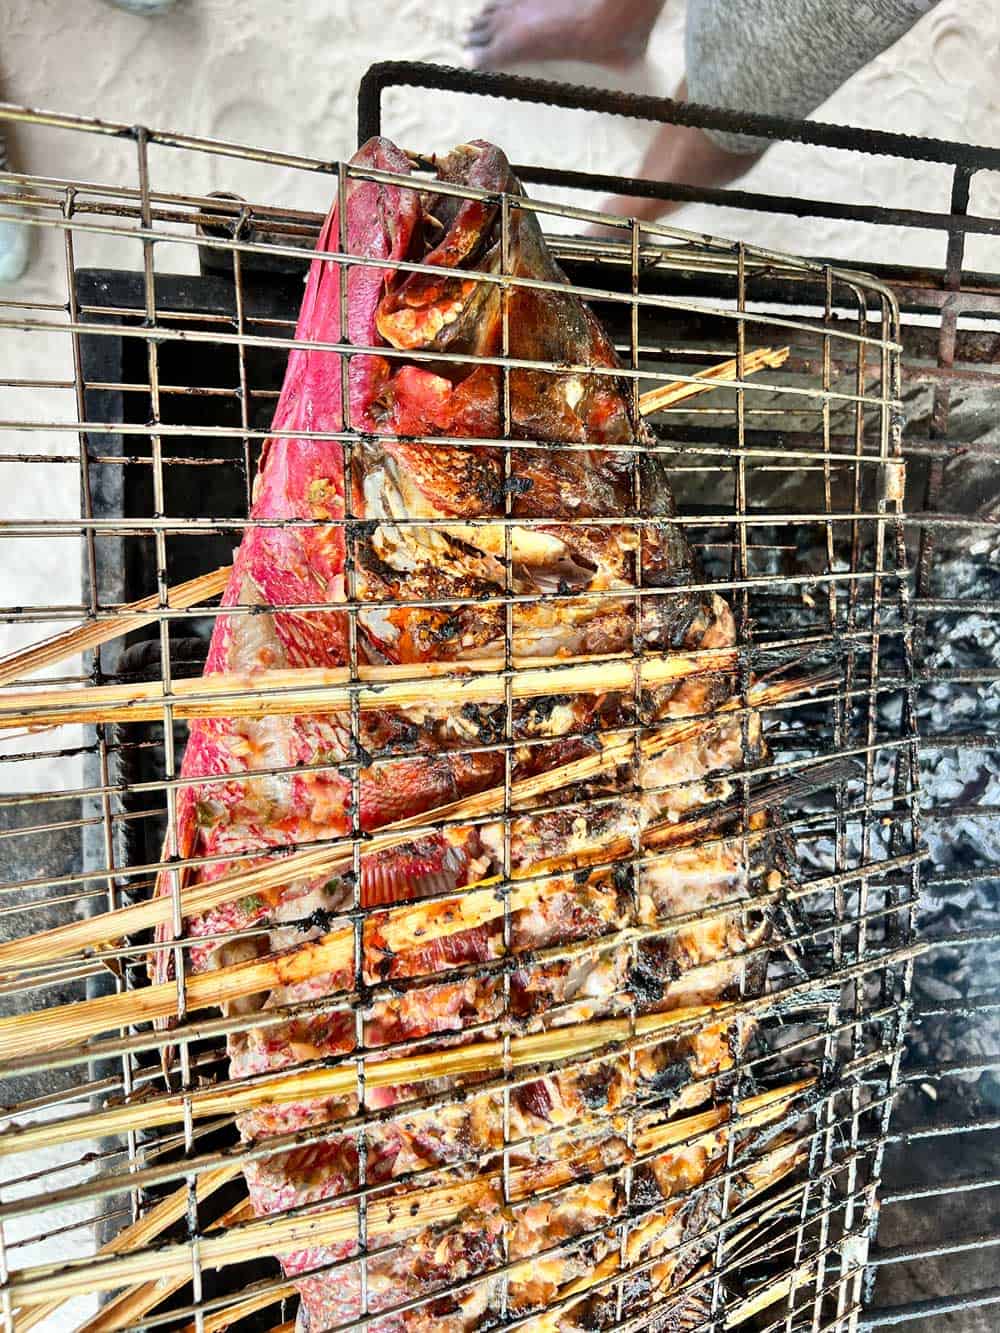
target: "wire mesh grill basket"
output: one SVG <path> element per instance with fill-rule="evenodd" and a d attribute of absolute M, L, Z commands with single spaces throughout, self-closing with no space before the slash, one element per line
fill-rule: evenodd
<path fill-rule="evenodd" d="M 11 202 L 64 243 L 66 307 L 5 301 L 2 337 L 51 339 L 51 378 L 5 381 L 4 464 L 79 468 L 81 517 L 17 514 L 2 521 L 5 566 L 57 544 L 84 572 L 80 602 L 2 608 L 22 644 L 0 662 L 8 938 L 3 943 L 3 1312 L 8 1329 L 71 1316 L 82 1327 L 244 1327 L 425 1327 L 852 1329 L 856 1323 L 916 951 L 917 781 L 902 509 L 899 315 L 890 288 L 862 274 L 659 226 L 608 219 L 608 240 L 578 234 L 598 214 L 526 198 L 481 145 L 446 159 L 331 164 L 149 131 L 7 109 L 55 132 L 122 135 L 136 155 L 136 189 L 18 176 Z M 157 189 L 153 150 L 244 159 L 329 175 L 336 225 L 273 200 L 181 195 Z M 298 358 L 335 396 L 340 417 L 270 425 Z M 390 206 L 417 219 L 410 249 L 378 253 L 351 226 Z M 229 746 L 228 766 L 182 767 L 188 728 Z M 302 457 L 321 461 L 298 497 L 269 494 L 285 444 L 284 486 Z M 267 790 L 272 803 L 253 825 L 225 802 Z M 363 302 L 378 303 L 380 337 L 364 336 Z M 97 237 L 110 266 L 80 260 Z M 467 408 L 476 376 L 487 407 Z"/>

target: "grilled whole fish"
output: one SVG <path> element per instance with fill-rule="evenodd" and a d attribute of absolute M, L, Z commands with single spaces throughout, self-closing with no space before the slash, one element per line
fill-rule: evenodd
<path fill-rule="evenodd" d="M 732 647 L 735 623 L 723 598 L 688 588 L 701 580 L 674 508 L 661 456 L 634 447 L 652 442 L 611 343 L 594 314 L 568 287 L 500 149 L 475 141 L 439 160 L 438 181 L 486 192 L 464 199 L 427 182 L 349 181 L 343 230 L 355 262 L 347 271 L 348 339 L 357 346 L 344 377 L 337 352 L 295 347 L 255 485 L 251 518 L 307 520 L 291 526 L 247 528 L 223 604 L 268 610 L 218 615 L 207 672 L 344 664 L 351 635 L 344 603 L 353 580 L 359 661 L 411 664 L 473 658 L 533 658 Z M 606 738 L 642 724 L 633 752 L 613 769 L 514 804 L 510 822 L 450 823 L 405 845 L 361 857 L 361 872 L 294 882 L 187 919 L 187 966 L 196 972 L 295 947 L 327 931 L 361 902 L 361 977 L 348 968 L 240 999 L 229 1007 L 246 1014 L 300 1005 L 295 1016 L 233 1033 L 228 1044 L 233 1078 L 364 1053 L 367 1069 L 384 1057 L 705 1004 L 760 992 L 771 921 L 745 902 L 781 881 L 765 815 L 753 840 L 734 835 L 638 858 L 645 837 L 736 797 L 732 775 L 761 750 L 760 721 L 718 711 L 733 694 L 732 678 L 715 673 L 647 691 L 556 696 L 513 703 L 485 705 L 365 711 L 354 738 L 347 714 L 193 722 L 183 764 L 176 848 L 182 858 L 206 858 L 182 883 L 203 882 L 258 860 L 266 851 L 372 830 L 503 785 L 507 772 L 514 783 L 597 754 Z M 280 1257 L 301 1291 L 300 1326 L 316 1332 L 373 1313 L 383 1329 L 474 1328 L 556 1306 L 553 1328 L 595 1327 L 626 1317 L 693 1267 L 664 1256 L 619 1299 L 575 1297 L 620 1261 L 615 1220 L 637 1205 L 625 1180 L 640 1181 L 647 1224 L 630 1231 L 629 1265 L 665 1255 L 712 1214 L 704 1198 L 671 1202 L 677 1186 L 708 1181 L 723 1151 L 673 1149 L 632 1176 L 624 1117 L 640 1107 L 648 1131 L 720 1094 L 750 1027 L 709 1015 L 698 1029 L 550 1069 L 498 1089 L 495 1070 L 370 1088 L 364 1094 L 264 1105 L 239 1117 L 244 1141 L 312 1130 L 309 1142 L 246 1165 L 253 1209 L 262 1216 L 418 1174 L 422 1189 L 461 1182 L 463 1206 L 443 1219 L 370 1237 L 363 1283 L 354 1242 L 321 1243 Z M 535 886 L 518 904 L 458 931 L 443 928 L 440 898 L 503 872 Z M 296 337 L 300 342 L 341 342 L 339 266 L 318 257 L 311 267 Z M 371 140 L 354 163 L 408 177 L 410 161 L 387 140 Z M 403 947 L 392 933 L 397 904 L 433 899 Z M 687 718 L 705 719 L 647 758 L 641 737 Z M 296 434 L 356 430 L 348 469 L 342 444 Z M 168 979 L 175 957 L 160 930 L 153 973 Z M 342 224 L 335 208 L 320 235 L 319 250 L 337 249 Z M 343 995 L 374 987 L 358 1021 Z M 366 1116 L 362 1161 L 357 1136 L 338 1122 Z M 361 764 L 354 809 L 350 762 Z M 499 1163 L 508 1146 L 508 1195 Z M 434 272 L 395 267 L 416 260 Z"/>

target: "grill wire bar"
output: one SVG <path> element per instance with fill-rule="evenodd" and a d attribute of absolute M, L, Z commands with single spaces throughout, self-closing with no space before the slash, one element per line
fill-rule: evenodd
<path fill-rule="evenodd" d="M 732 1078 L 720 1104 L 737 1127 L 756 1123 L 749 1097 L 804 1083 L 764 1143 L 727 1135 L 719 1174 L 679 1188 L 674 1198 L 703 1207 L 703 1224 L 676 1248 L 710 1258 L 686 1282 L 707 1295 L 703 1328 L 843 1329 L 912 1322 L 931 1312 L 920 1301 L 870 1309 L 872 1276 L 925 1253 L 875 1240 L 879 1219 L 933 1188 L 905 1178 L 878 1193 L 900 1145 L 984 1132 L 990 1119 L 922 1124 L 904 1104 L 908 1089 L 991 1064 L 936 1071 L 903 1050 L 912 986 L 937 950 L 989 946 L 987 927 L 919 941 L 920 775 L 915 737 L 928 693 L 951 677 L 924 663 L 935 620 L 967 611 L 933 572 L 950 535 L 989 530 L 993 519 L 940 512 L 951 390 L 967 356 L 961 311 L 996 311 L 996 298 L 980 289 L 963 305 L 963 236 L 999 229 L 966 212 L 978 151 L 934 143 L 926 156 L 956 168 L 953 213 L 905 224 L 948 231 L 948 268 L 942 288 L 921 274 L 865 274 L 646 224 L 621 223 L 620 239 L 598 242 L 563 233 L 592 210 L 502 197 L 502 290 L 515 290 L 507 233 L 516 210 L 534 211 L 573 287 L 592 303 L 616 343 L 633 402 L 733 357 L 734 381 L 651 416 L 656 444 L 628 446 L 636 510 L 622 521 L 641 528 L 642 455 L 651 449 L 668 457 L 680 528 L 696 546 L 705 572 L 697 584 L 730 600 L 737 619 L 740 829 L 747 858 L 755 798 L 779 780 L 800 780 L 775 817 L 799 865 L 781 951 L 762 945 L 740 957 L 771 956 L 769 989 L 753 995 L 740 968 L 733 1023 L 757 1036 L 735 1046 Z M 18 692 L 155 686 L 152 716 L 37 732 L 53 703 L 27 704 L 3 747 L 2 845 L 14 849 L 0 892 L 0 909 L 22 938 L 147 900 L 158 873 L 172 877 L 174 956 L 186 950 L 177 872 L 206 860 L 161 853 L 160 829 L 174 824 L 184 709 L 209 706 L 198 680 L 214 594 L 180 606 L 175 588 L 224 564 L 243 533 L 257 453 L 267 435 L 319 218 L 280 207 L 157 191 L 154 165 L 162 148 L 330 174 L 332 193 L 385 172 L 5 107 L 0 115 L 57 131 L 116 134 L 135 141 L 138 189 L 9 176 L 31 225 L 63 233 L 66 305 L 2 302 L 0 338 L 35 330 L 61 348 L 50 376 L 3 379 L 2 465 L 78 469 L 82 480 L 81 520 L 4 517 L 7 564 L 37 541 L 61 541 L 85 562 L 83 599 L 1 609 L 22 644 L 84 621 L 122 625 L 123 605 L 153 595 L 152 623 L 16 683 Z M 124 1015 L 63 1047 L 3 1054 L 6 1180 L 0 1195 L 4 1326 L 22 1328 L 72 1294 L 102 1290 L 111 1300 L 103 1327 L 285 1328 L 297 1299 L 268 1253 L 270 1231 L 245 1210 L 240 1166 L 330 1138 L 327 1124 L 241 1145 L 233 1116 L 261 1095 L 261 1078 L 226 1082 L 224 1036 L 280 1023 L 282 1010 L 220 1016 L 195 1007 L 179 965 L 169 1038 Z M 465 752 L 502 755 L 502 949 L 494 959 L 451 969 L 448 980 L 497 978 L 504 1001 L 498 1022 L 467 1022 L 464 1034 L 497 1052 L 475 1094 L 501 1098 L 502 1141 L 494 1162 L 457 1157 L 446 1176 L 453 1183 L 498 1171 L 505 1244 L 489 1274 L 504 1327 L 534 1326 L 509 1303 L 520 1274 L 511 1247 L 517 1198 L 513 1164 L 555 1142 L 557 1130 L 512 1136 L 508 1103 L 537 1074 L 509 1001 L 514 959 L 511 896 L 541 879 L 514 877 L 516 703 L 528 669 L 513 653 L 514 589 L 511 488 L 504 488 L 504 585 L 505 653 L 481 684 L 503 715 L 500 731 Z M 360 1275 L 361 1309 L 343 1327 L 377 1327 L 394 1313 L 372 1303 L 372 1272 L 397 1243 L 386 1229 L 388 1186 L 365 1173 L 369 1140 L 393 1115 L 365 1104 L 378 1061 L 432 1054 L 434 1040 L 368 1043 L 366 1014 L 382 1000 L 416 992 L 421 981 L 374 985 L 359 970 L 368 909 L 358 892 L 366 846 L 356 822 L 345 843 L 356 892 L 345 918 L 353 944 L 355 979 L 322 1003 L 355 1023 L 356 1049 L 299 1072 L 356 1081 L 358 1112 L 336 1125 L 358 1144 L 358 1181 L 332 1203 L 298 1205 L 280 1219 L 288 1230 L 348 1217 L 357 1249 L 326 1267 Z M 143 1003 L 150 921 L 116 941 L 97 935 L 84 951 L 3 969 L 3 999 L 17 1013 L 75 1001 Z M 647 1280 L 655 1259 L 630 1260 L 630 1238 L 655 1209 L 633 1183 L 645 1160 L 636 1133 L 649 1102 L 634 1098 L 620 1107 L 631 1158 L 593 1173 L 622 1191 L 623 1210 L 549 1243 L 532 1262 L 584 1253 L 611 1235 L 618 1263 L 593 1289 L 607 1292 L 610 1328 L 656 1327 L 656 1304 L 640 1319 L 623 1316 L 628 1285 Z M 343 678 L 320 686 L 345 706 L 356 743 L 366 702 L 383 689 L 357 657 L 359 594 L 348 562 L 349 655 Z M 653 1044 L 631 999 L 607 1043 L 561 1057 L 570 1067 L 616 1054 L 633 1070 Z M 605 738 L 627 748 L 638 785 L 642 744 L 658 731 L 640 707 L 648 659 L 637 642 L 625 657 L 636 715 Z M 362 119 L 392 82 L 455 88 L 456 72 L 381 66 L 362 84 Z M 827 672 L 821 687 L 785 701 L 760 703 L 752 690 L 778 668 Z M 908 373 L 934 393 L 933 428 L 917 440 L 900 435 Z M 748 1170 L 765 1169 L 777 1141 L 796 1155 L 796 1171 L 741 1205 Z M 114 275 L 83 268 L 80 253 L 114 240 L 144 271 Z M 931 459 L 926 513 L 903 504 L 902 459 Z M 927 366 L 928 329 L 901 327 L 898 313 L 925 303 L 940 314 L 939 371 Z M 446 1283 L 395 1312 L 414 1320 L 485 1279 L 481 1272 Z M 615 946 L 612 939 L 550 945 L 540 961 L 571 965 Z M 462 75 L 461 89 L 513 95 L 559 87 Z M 837 130 L 837 147 L 902 152 L 900 138 Z M 681 917 L 649 925 L 630 918 L 631 951 L 686 924 Z M 753 348 L 789 345 L 782 368 L 747 374 Z M 201 263 L 199 282 L 180 281 L 157 262 L 162 251 Z M 990 872 L 931 866 L 932 894 Z M 987 694 L 997 671 L 956 663 L 955 682 Z M 407 1103 L 411 1115 L 446 1111 L 455 1094 L 427 1092 Z M 442 1170 L 420 1167 L 399 1186 L 413 1193 L 441 1186 Z M 126 1225 L 151 1227 L 130 1256 L 115 1254 L 116 1237 Z M 165 1092 L 155 1053 L 176 1045 L 175 1089 Z M 749 740 L 754 714 L 762 712 L 771 752 L 763 760 Z M 347 419 L 343 431 L 313 435 L 342 442 L 348 466 L 360 439 Z M 644 585 L 640 566 L 631 593 L 637 611 L 665 594 Z M 985 1291 L 940 1300 L 938 1311 L 996 1301 Z M 577 185 L 579 173 L 518 171 L 526 180 Z M 349 772 L 357 800 L 365 757 L 316 767 Z M 429 688 L 426 674 L 397 671 L 388 689 Z M 500 370 L 506 404 L 513 370 L 506 320 Z M 769 126 L 771 138 L 823 135 L 824 127 Z M 710 123 L 713 113 L 661 104 L 662 115 Z M 946 734 L 939 744 L 989 748 L 990 736 Z M 429 684 L 453 689 L 479 674 L 435 672 Z M 421 828 L 468 827 L 470 815 L 431 816 Z M 368 349 L 343 342 L 325 345 L 343 365 Z M 512 454 L 509 406 L 501 414 L 506 481 Z M 637 886 L 647 859 L 639 845 L 624 860 Z M 350 549 L 365 520 L 349 511 L 341 523 Z M 343 230 L 329 263 L 355 267 Z M 431 438 L 443 447 L 497 447 L 498 441 Z M 888 1121 L 898 1084 L 904 1089 L 903 1124 Z M 581 111 L 609 95 L 570 90 Z M 914 597 L 910 593 L 912 533 L 920 534 Z M 597 789 L 586 804 L 596 810 L 622 797 Z M 629 188 L 588 174 L 590 191 Z M 412 599 L 412 604 L 448 611 L 449 599 Z M 56 766 L 77 776 L 59 788 L 49 778 Z M 36 394 L 61 408 L 32 415 Z M 723 190 L 728 204 L 761 200 Z M 571 1308 L 564 1295 L 545 1314 Z"/>

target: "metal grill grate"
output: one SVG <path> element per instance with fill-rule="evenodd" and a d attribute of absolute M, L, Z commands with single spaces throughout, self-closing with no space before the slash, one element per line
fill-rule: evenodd
<path fill-rule="evenodd" d="M 993 1262 L 1000 1218 L 997 1213 L 996 842 L 996 512 L 995 380 L 999 225 L 989 194 L 1000 160 L 994 148 L 819 124 L 784 121 L 500 76 L 476 79 L 476 91 L 641 118 L 733 130 L 810 146 L 804 178 L 812 165 L 851 177 L 866 154 L 878 153 L 912 162 L 904 206 L 892 200 L 859 204 L 746 190 L 701 190 L 665 182 L 600 181 L 599 189 L 743 209 L 726 227 L 752 235 L 760 219 L 782 218 L 784 236 L 801 220 L 794 249 L 816 253 L 815 220 L 830 219 L 853 226 L 852 259 L 889 283 L 902 308 L 906 541 L 915 587 L 916 715 L 922 735 L 922 811 L 928 834 L 920 928 L 930 950 L 916 959 L 916 1002 L 894 1132 L 888 1140 L 880 1233 L 866 1287 L 865 1326 L 981 1332 L 993 1326 L 998 1297 Z M 378 125 L 381 89 L 397 84 L 472 91 L 463 73 L 391 63 L 370 70 L 362 86 L 361 119 L 367 133 Z M 586 186 L 585 178 L 547 167 L 524 172 L 525 180 Z M 889 262 L 897 237 L 918 253 L 938 256 L 915 268 Z"/>
<path fill-rule="evenodd" d="M 80 469 L 83 519 L 12 517 L 0 527 L 10 558 L 57 538 L 83 557 L 86 593 L 79 605 L 4 606 L 4 620 L 38 638 L 84 619 L 86 637 L 1 663 L 5 727 L 5 841 L 19 856 L 2 892 L 21 945 L 1 952 L 6 993 L 28 1016 L 5 1023 L 8 1178 L 1 1205 L 6 1326 L 27 1327 L 75 1296 L 100 1291 L 113 1302 L 86 1327 L 273 1327 L 293 1317 L 296 1297 L 274 1260 L 319 1235 L 349 1243 L 320 1261 L 355 1301 L 342 1327 L 458 1321 L 472 1292 L 483 1296 L 480 1325 L 540 1326 L 663 1327 L 683 1315 L 694 1326 L 834 1329 L 857 1326 L 913 968 L 918 859 L 914 696 L 902 505 L 899 320 L 892 289 L 860 273 L 670 229 L 622 222 L 608 242 L 564 234 L 590 211 L 500 196 L 501 272 L 465 275 L 502 286 L 501 427 L 496 440 L 508 484 L 532 444 L 512 430 L 510 381 L 519 371 L 621 382 L 632 414 L 645 411 L 654 436 L 607 446 L 624 458 L 633 489 L 627 513 L 599 513 L 601 524 L 686 532 L 701 569 L 666 587 L 635 571 L 630 586 L 584 594 L 630 608 L 629 645 L 598 662 L 523 660 L 514 634 L 528 604 L 572 607 L 579 589 L 519 593 L 514 534 L 547 526 L 515 512 L 516 484 L 503 486 L 502 512 L 468 526 L 502 532 L 502 587 L 476 604 L 504 616 L 500 660 L 434 669 L 368 663 L 357 559 L 346 564 L 347 662 L 321 676 L 269 682 L 267 708 L 345 710 L 351 749 L 309 766 L 347 774 L 355 800 L 347 836 L 297 848 L 324 875 L 345 859 L 350 900 L 315 924 L 307 948 L 349 946 L 351 978 L 320 997 L 356 1027 L 353 1047 L 281 1073 L 228 1077 L 223 1038 L 273 1027 L 280 1010 L 211 1014 L 225 972 L 178 973 L 169 985 L 170 1037 L 149 1029 L 159 998 L 145 980 L 156 875 L 171 884 L 173 956 L 189 953 L 177 870 L 207 859 L 176 854 L 182 722 L 207 707 L 260 714 L 262 682 L 200 680 L 224 550 L 262 522 L 247 518 L 253 472 L 269 427 L 319 217 L 283 213 L 279 201 L 230 201 L 157 191 L 150 147 L 227 155 L 329 174 L 343 204 L 351 180 L 394 181 L 390 173 L 7 109 L 55 131 L 121 134 L 135 144 L 137 190 L 23 178 L 17 203 L 65 237 L 66 309 L 5 302 L 0 324 L 8 340 L 30 330 L 53 338 L 53 376 L 44 382 L 3 381 L 18 406 L 5 416 L 5 465 Z M 523 944 L 517 915 L 540 875 L 524 873 L 512 849 L 527 820 L 635 811 L 649 789 L 653 750 L 686 727 L 725 737 L 719 703 L 732 704 L 735 760 L 720 773 L 653 781 L 737 820 L 707 833 L 749 863 L 768 810 L 776 861 L 736 904 L 701 903 L 694 924 L 736 923 L 712 958 L 733 961 L 731 989 L 718 993 L 730 1058 L 684 1106 L 675 1048 L 713 1017 L 643 990 L 645 948 L 691 925 L 683 914 L 641 915 L 638 905 L 655 850 L 641 841 L 588 867 L 618 874 L 623 918 L 575 939 Z M 360 825 L 362 771 L 401 762 L 398 747 L 373 753 L 364 713 L 414 699 L 469 706 L 479 734 L 461 753 L 498 758 L 503 772 L 490 801 L 420 811 L 420 832 L 494 826 L 499 872 L 477 889 L 442 888 L 392 916 L 392 925 L 448 902 L 501 923 L 490 956 L 433 973 L 433 983 L 495 985 L 495 1007 L 472 1006 L 450 1043 L 373 1035 L 373 1014 L 432 983 L 370 968 L 371 929 L 387 930 L 385 904 L 362 901 L 362 867 L 376 843 Z M 241 1167 L 331 1140 L 329 1121 L 240 1142 L 233 1115 L 260 1103 L 283 1077 L 286 1104 L 319 1085 L 341 1096 L 359 1167 L 337 1199 L 294 1199 L 280 1218 L 253 1220 L 241 1182 Z M 511 230 L 523 212 L 538 215 L 552 251 L 616 343 L 622 368 L 537 363 L 511 353 L 510 292 L 566 290 L 510 268 Z M 525 735 L 521 699 L 556 700 L 596 688 L 620 699 L 576 737 L 574 790 L 543 761 L 528 780 L 515 767 L 542 742 Z M 735 643 L 678 656 L 643 644 L 640 621 L 648 606 L 705 593 L 726 598 L 735 616 Z M 380 1179 L 378 1136 L 402 1116 L 427 1127 L 472 1104 L 487 1122 L 486 1140 Z M 471 1199 L 496 1216 L 496 1247 L 415 1292 L 384 1266 L 417 1242 L 410 1208 L 447 1252 L 448 1223 L 483 1229 Z M 523 973 L 594 964 L 620 955 L 623 980 L 610 995 L 525 1016 L 511 1001 Z M 602 1094 L 569 1132 L 517 1099 L 552 1072 L 622 1085 L 618 1105 Z M 658 717 L 645 696 L 683 660 L 690 681 L 726 683 L 703 719 Z M 523 1249 L 525 1208 L 555 1203 L 579 1219 Z M 78 251 L 93 235 L 114 239 L 129 274 L 83 270 Z M 678 514 L 648 518 L 645 465 L 669 476 Z M 371 1102 L 389 1058 L 414 1087 L 402 1109 Z M 346 428 L 312 434 L 343 446 L 347 476 L 378 433 Z M 356 555 L 372 531 L 370 512 L 324 521 Z M 31 788 L 32 766 L 55 758 L 81 775 L 61 790 Z M 557 1263 L 564 1278 L 534 1304 L 524 1293 L 529 1277 Z M 484 364 L 481 357 L 406 352 L 413 365 Z M 37 430 L 77 446 L 39 454 L 18 438 Z M 667 1236 L 676 1277 L 643 1238 L 649 1224 Z M 468 1086 L 425 1084 L 464 1056 Z M 198 279 L 165 271 L 181 253 L 204 260 Z M 79 840 L 80 857 L 53 866 L 54 839 Z M 612 1143 L 617 1155 L 574 1163 L 580 1145 Z M 174 1088 L 164 1089 L 157 1055 L 174 1045 Z M 490 200 L 489 192 L 435 183 L 434 193 Z M 539 1161 L 572 1173 L 530 1185 Z M 353 266 L 344 228 L 329 263 Z M 746 943 L 764 909 L 774 935 Z M 349 343 L 327 343 L 348 378 Z M 455 611 L 455 597 L 423 598 L 428 610 Z M 587 1215 L 579 1189 L 611 1201 Z M 260 612 L 248 604 L 225 609 L 232 621 Z M 41 685 L 28 669 L 47 664 L 57 673 Z M 66 1245 L 101 1256 L 60 1261 Z M 695 1172 L 683 1149 L 708 1157 Z"/>

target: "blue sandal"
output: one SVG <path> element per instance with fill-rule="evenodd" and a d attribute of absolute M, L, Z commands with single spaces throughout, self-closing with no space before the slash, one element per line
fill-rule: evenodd
<path fill-rule="evenodd" d="M 174 6 L 176 0 L 107 0 L 107 2 L 122 10 L 144 17 L 153 17 L 165 12 Z"/>

